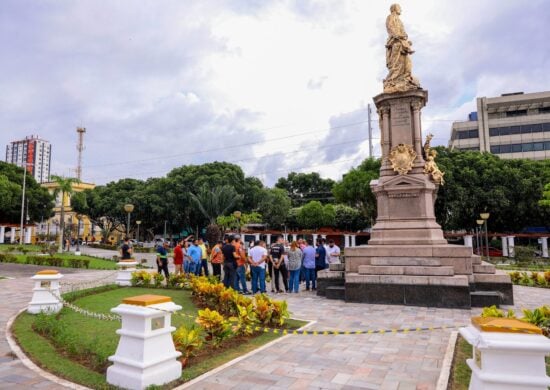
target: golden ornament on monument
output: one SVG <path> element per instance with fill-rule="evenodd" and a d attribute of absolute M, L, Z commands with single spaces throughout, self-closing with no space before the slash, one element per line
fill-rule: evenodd
<path fill-rule="evenodd" d="M 417 155 L 414 150 L 412 145 L 400 144 L 390 150 L 389 158 L 393 169 L 401 175 L 405 175 L 412 169 L 414 160 L 416 159 Z"/>

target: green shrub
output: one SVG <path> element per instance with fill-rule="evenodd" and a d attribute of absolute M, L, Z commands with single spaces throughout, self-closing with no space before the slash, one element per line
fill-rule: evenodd
<path fill-rule="evenodd" d="M 516 246 L 514 250 L 515 254 L 514 259 L 519 263 L 525 264 L 526 263 L 530 263 L 534 261 L 536 248 L 528 246 Z"/>
<path fill-rule="evenodd" d="M 89 268 L 90 261 L 89 259 L 79 258 L 71 258 L 67 259 L 67 266 L 73 268 Z"/>
<path fill-rule="evenodd" d="M 162 286 L 162 282 L 163 282 L 165 278 L 164 277 L 161 273 L 153 273 L 153 278 L 154 286 L 155 288 L 159 288 Z"/>
<path fill-rule="evenodd" d="M 132 273 L 131 278 L 131 282 L 132 286 L 138 286 L 142 287 L 149 286 L 151 282 L 152 278 L 152 276 L 149 272 L 145 271 L 137 271 Z"/>
<path fill-rule="evenodd" d="M 198 315 L 196 322 L 200 325 L 207 335 L 206 340 L 212 342 L 213 347 L 219 347 L 224 340 L 231 336 L 232 333 L 231 328 L 231 324 L 217 311 L 206 308 L 206 309 L 198 311 Z"/>
<path fill-rule="evenodd" d="M 0 262 L 7 263 L 16 263 L 17 261 L 17 257 L 14 255 L 7 253 L 0 253 Z"/>

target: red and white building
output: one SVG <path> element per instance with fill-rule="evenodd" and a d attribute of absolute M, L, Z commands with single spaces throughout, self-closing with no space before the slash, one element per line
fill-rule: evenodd
<path fill-rule="evenodd" d="M 6 146 L 6 162 L 14 164 L 21 167 L 27 166 L 28 173 L 33 175 L 38 183 L 43 183 L 49 181 L 51 161 L 51 146 L 49 142 L 39 138 L 38 136 L 29 136 L 22 140 L 12 142 Z"/>

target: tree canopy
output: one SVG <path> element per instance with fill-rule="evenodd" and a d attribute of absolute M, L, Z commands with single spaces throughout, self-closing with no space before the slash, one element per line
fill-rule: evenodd
<path fill-rule="evenodd" d="M 24 172 L 22 167 L 0 161 L 0 222 L 9 223 L 19 223 L 21 216 L 21 205 L 23 176 Z M 53 198 L 46 189 L 41 187 L 36 181 L 33 176 L 27 173 L 26 178 L 26 185 L 25 196 L 28 207 L 28 213 L 30 221 L 38 221 L 45 220 L 51 216 L 54 205 Z M 25 204 L 25 213 L 27 208 Z"/>
<path fill-rule="evenodd" d="M 312 200 L 316 200 L 324 204 L 333 202 L 334 200 L 332 193 L 332 189 L 335 183 L 332 179 L 325 178 L 321 178 L 319 174 L 315 172 L 309 173 L 302 173 L 290 172 L 286 178 L 280 177 L 274 187 L 288 191 L 287 193 L 291 200 L 293 207 L 298 207 L 303 205 Z"/>

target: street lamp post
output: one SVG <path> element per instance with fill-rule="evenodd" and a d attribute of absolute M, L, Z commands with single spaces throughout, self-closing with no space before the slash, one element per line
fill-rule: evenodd
<path fill-rule="evenodd" d="M 140 225 L 143 222 L 140 220 L 136 220 L 137 230 L 137 232 L 136 237 L 138 243 L 140 239 L 139 233 Z"/>
<path fill-rule="evenodd" d="M 125 204 L 124 207 L 125 212 L 126 210 L 127 216 L 127 221 L 126 238 L 129 238 L 130 222 L 130 216 L 134 209 L 134 205 L 132 204 Z"/>
<path fill-rule="evenodd" d="M 486 213 L 480 213 L 480 216 L 483 221 L 484 221 L 485 227 L 485 234 L 487 253 L 487 260 L 490 261 L 489 247 L 488 234 L 488 220 L 490 216 L 490 213 L 484 212 Z"/>
<path fill-rule="evenodd" d="M 483 257 L 483 241 L 481 233 L 481 226 L 482 226 L 484 222 L 482 219 L 477 219 L 476 222 L 478 226 L 477 228 L 478 246 L 478 251 L 480 256 Z"/>
<path fill-rule="evenodd" d="M 241 231 L 240 220 L 242 215 L 241 211 L 235 211 L 233 214 L 234 216 L 237 220 L 237 227 L 239 235 L 240 235 Z"/>
<path fill-rule="evenodd" d="M 25 202 L 26 180 L 27 167 L 28 163 L 25 161 L 23 166 L 24 170 L 23 182 L 22 191 L 21 210 L 20 227 L 20 245 L 23 245 L 24 241 L 24 220 Z"/>

